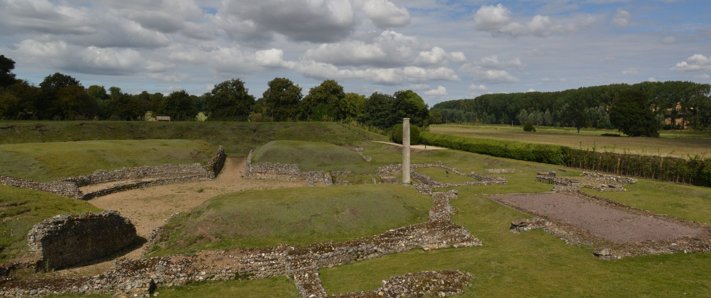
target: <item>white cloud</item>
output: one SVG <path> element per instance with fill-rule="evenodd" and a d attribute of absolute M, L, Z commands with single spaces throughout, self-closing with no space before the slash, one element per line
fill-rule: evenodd
<path fill-rule="evenodd" d="M 110 48 L 104 48 L 92 46 L 84 48 L 70 45 L 63 41 L 35 39 L 28 39 L 18 43 L 16 52 L 18 56 L 30 59 L 42 61 L 60 69 L 90 74 L 123 75 L 144 71 L 149 72 L 166 69 L 170 67 L 159 63 L 145 63 L 138 51 L 132 49 Z"/>
<path fill-rule="evenodd" d="M 245 0 L 237 1 L 223 1 L 217 16 L 218 24 L 223 26 L 225 30 L 235 29 L 240 32 L 263 37 L 273 32 L 281 34 L 292 40 L 298 41 L 321 42 L 329 42 L 342 40 L 349 36 L 355 26 L 355 12 L 349 0 L 263 0 L 259 1 Z"/>
<path fill-rule="evenodd" d="M 483 70 L 476 73 L 476 75 L 480 80 L 492 83 L 510 83 L 517 82 L 518 78 L 515 77 L 509 73 L 505 70 L 499 70 L 491 69 L 489 70 Z"/>
<path fill-rule="evenodd" d="M 469 90 L 472 96 L 477 96 L 488 93 L 488 89 L 485 85 L 479 84 L 480 85 L 475 84 L 472 84 L 469 86 Z"/>
<path fill-rule="evenodd" d="M 474 23 L 477 30 L 491 33 L 493 35 L 507 35 L 515 37 L 529 35 L 543 37 L 558 33 L 569 33 L 577 31 L 579 28 L 588 26 L 597 21 L 595 17 L 587 15 L 576 16 L 571 19 L 564 21 L 554 21 L 549 16 L 539 15 L 533 16 L 530 21 L 526 22 L 513 20 L 510 10 L 501 4 L 494 6 L 481 6 L 474 15 Z"/>
<path fill-rule="evenodd" d="M 448 94 L 447 89 L 443 86 L 439 85 L 439 86 L 433 89 L 431 89 L 425 92 L 426 95 L 433 96 L 445 96 Z"/>
<path fill-rule="evenodd" d="M 362 4 L 362 9 L 371 21 L 378 27 L 383 28 L 401 27 L 410 23 L 410 14 L 406 8 L 397 6 L 390 1 L 386 0 L 365 0 Z"/>
<path fill-rule="evenodd" d="M 288 64 L 284 61 L 283 57 L 284 53 L 283 50 L 279 49 L 272 48 L 272 49 L 257 51 L 255 54 L 255 56 L 257 63 L 263 66 L 287 66 Z"/>
<path fill-rule="evenodd" d="M 466 60 L 466 56 L 461 52 L 448 52 L 444 49 L 436 46 L 429 49 L 423 48 L 422 44 L 417 38 L 405 35 L 394 31 L 386 30 L 368 42 L 357 40 L 353 40 L 327 44 L 322 44 L 317 47 L 308 49 L 304 55 L 305 59 L 342 66 L 361 66 L 398 67 L 418 65 L 423 66 L 442 65 L 449 62 L 460 63 Z"/>
<path fill-rule="evenodd" d="M 636 68 L 626 68 L 628 69 L 624 69 L 622 72 L 623 75 L 628 75 L 632 76 L 635 75 L 639 75 L 640 73 L 638 69 Z"/>
<path fill-rule="evenodd" d="M 711 58 L 701 54 L 694 54 L 685 61 L 680 62 L 675 65 L 674 69 L 681 71 L 687 72 L 700 71 L 711 71 Z"/>
<path fill-rule="evenodd" d="M 616 15 L 613 17 L 612 22 L 615 25 L 621 27 L 625 27 L 629 25 L 630 23 L 631 14 L 627 11 L 623 9 L 618 9 Z"/>

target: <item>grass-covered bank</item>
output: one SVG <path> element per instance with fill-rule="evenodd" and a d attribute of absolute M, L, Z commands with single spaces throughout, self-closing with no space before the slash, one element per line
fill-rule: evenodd
<path fill-rule="evenodd" d="M 95 169 L 110 170 L 123 167 L 150 166 L 165 164 L 200 163 L 205 164 L 218 148 L 214 145 L 200 140 L 113 140 L 62 142 L 8 144 L 0 144 L 0 175 L 31 179 L 39 181 L 47 181 L 72 176 L 91 174 Z"/>
<path fill-rule="evenodd" d="M 521 126 L 499 125 L 460 125 L 449 124 L 445 125 L 433 125 L 429 127 L 429 132 L 478 139 L 512 141 L 535 144 L 544 144 L 564 146 L 577 149 L 619 153 L 686 158 L 690 156 L 699 156 L 711 158 L 711 132 L 705 131 L 681 130 L 668 130 L 660 131 L 660 138 L 618 136 L 617 137 L 603 136 L 622 134 L 618 131 L 611 129 L 597 129 L 583 128 L 578 134 L 576 128 L 569 128 L 536 126 L 536 133 L 524 132 Z"/>
<path fill-rule="evenodd" d="M 386 137 L 352 126 L 334 122 L 192 122 L 146 122 L 136 121 L 132 122 L 106 121 L 2 121 L 0 125 L 0 144 L 21 143 L 32 143 L 70 141 L 101 140 L 181 139 L 204 140 L 214 145 L 223 145 L 229 155 L 246 156 L 249 150 L 273 140 L 289 140 L 322 141 L 340 145 L 357 143 L 366 140 L 385 140 Z"/>
<path fill-rule="evenodd" d="M 586 150 L 557 145 L 543 144 L 533 144 L 521 142 L 473 138 L 424 132 L 420 135 L 424 143 L 464 151 L 520 160 L 531 161 L 579 168 L 588 170 L 668 181 L 706 186 L 711 186 L 711 159 L 705 159 L 696 158 L 686 159 L 671 157 L 616 153 L 612 152 L 599 152 L 595 150 Z"/>
<path fill-rule="evenodd" d="M 25 253 L 27 250 L 26 236 L 32 226 L 47 218 L 60 214 L 75 214 L 89 212 L 99 211 L 99 209 L 84 201 L 66 198 L 47 193 L 9 187 L 0 185 L 0 263 L 6 262 Z"/>
<path fill-rule="evenodd" d="M 515 235 L 508 230 L 512 220 L 529 217 L 529 215 L 497 203 L 487 198 L 488 194 L 515 192 L 536 192 L 549 190 L 550 186 L 529 179 L 509 179 L 509 184 L 489 187 L 459 187 L 459 198 L 451 202 L 457 211 L 454 218 L 456 223 L 462 225 L 484 242 L 482 247 L 429 251 L 413 251 L 333 268 L 321 269 L 321 277 L 328 292 L 332 294 L 376 289 L 381 281 L 391 276 L 417 271 L 458 269 L 472 273 L 474 277 L 471 287 L 461 296 L 466 297 L 607 297 L 704 297 L 711 293 L 711 254 L 706 253 L 635 257 L 616 261 L 603 261 L 594 257 L 590 247 L 571 246 L 551 235 L 539 230 Z M 704 215 L 710 219 L 708 209 L 696 209 L 708 203 L 701 200 L 690 200 L 686 206 L 678 206 L 677 217 L 688 219 Z M 644 209 L 662 208 L 666 202 L 659 198 L 647 203 L 640 198 L 639 202 L 633 202 L 631 206 Z M 671 183 L 644 180 L 639 186 L 662 189 Z M 695 195 L 708 196 L 711 191 L 706 188 L 686 186 L 695 189 Z M 604 193 L 605 198 L 615 198 L 617 193 Z M 632 188 L 629 193 L 639 193 L 639 188 Z M 682 210 L 689 213 L 699 212 L 690 216 L 683 215 Z"/>
<path fill-rule="evenodd" d="M 250 191 L 224 195 L 211 199 L 188 214 L 182 214 L 171 219 L 165 227 L 166 239 L 154 246 L 152 255 L 162 255 L 178 253 L 188 253 L 206 249 L 269 247 L 283 244 L 300 246 L 329 241 L 343 241 L 378 234 L 390 229 L 427 221 L 431 199 L 418 193 L 412 188 L 396 185 L 359 185 L 256 191 Z"/>

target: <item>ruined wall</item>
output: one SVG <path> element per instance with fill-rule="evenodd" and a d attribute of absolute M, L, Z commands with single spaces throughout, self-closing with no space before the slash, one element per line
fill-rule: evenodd
<path fill-rule="evenodd" d="M 80 195 L 79 189 L 75 183 L 64 181 L 46 182 L 48 183 L 37 182 L 25 179 L 4 176 L 0 176 L 0 184 L 15 187 L 35 190 L 48 192 L 67 197 L 76 197 Z"/>
<path fill-rule="evenodd" d="M 39 258 L 38 269 L 60 269 L 88 262 L 109 256 L 135 243 L 137 239 L 135 227 L 130 221 L 114 211 L 106 211 L 99 213 L 90 213 L 79 215 L 59 215 L 45 220 L 33 227 L 27 235 L 27 241 L 31 251 L 35 252 Z"/>
<path fill-rule="evenodd" d="M 146 166 L 123 168 L 109 171 L 99 170 L 89 175 L 70 177 L 58 181 L 43 183 L 19 178 L 0 176 L 0 184 L 29 189 L 54 193 L 63 196 L 77 198 L 86 200 L 113 193 L 142 187 L 203 180 L 215 178 L 221 171 L 227 158 L 224 149 L 221 145 L 217 151 L 208 162 L 205 167 L 199 163 L 189 164 L 167 164 L 155 166 Z M 118 181 L 131 181 L 123 184 L 110 185 L 98 191 L 84 193 L 78 188 L 87 186 L 115 182 Z"/>
<path fill-rule="evenodd" d="M 269 163 L 270 162 L 259 163 L 255 164 L 251 162 L 252 156 L 252 151 L 249 152 L 247 159 L 245 173 L 246 177 L 254 179 L 291 181 L 305 181 L 312 185 L 320 184 L 323 185 L 333 185 L 333 179 L 330 173 L 321 171 L 303 171 L 295 164 Z"/>
<path fill-rule="evenodd" d="M 208 170 L 210 174 L 210 178 L 214 178 L 219 175 L 223 168 L 227 157 L 223 146 L 219 146 L 218 150 L 208 162 L 207 166 L 207 170 Z"/>

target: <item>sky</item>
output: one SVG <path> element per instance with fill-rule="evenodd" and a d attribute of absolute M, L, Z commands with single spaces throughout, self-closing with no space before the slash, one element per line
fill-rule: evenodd
<path fill-rule="evenodd" d="M 523 0 L 519 1 L 387 0 L 161 0 L 149 1 L 127 0 L 0 0 L 0 53 L 16 61 L 15 75 L 37 85 L 49 74 L 60 72 L 78 78 L 85 85 L 116 86 L 129 93 L 187 91 L 197 96 L 210 91 L 215 84 L 237 78 L 244 81 L 251 94 L 259 98 L 273 77 L 287 77 L 302 87 L 304 94 L 327 78 L 337 80 L 347 91 L 369 95 L 374 92 L 392 93 L 398 90 L 409 89 L 416 91 L 431 105 L 445 100 L 475 97 L 485 93 L 551 91 L 614 83 L 678 80 L 711 83 L 711 0 Z"/>

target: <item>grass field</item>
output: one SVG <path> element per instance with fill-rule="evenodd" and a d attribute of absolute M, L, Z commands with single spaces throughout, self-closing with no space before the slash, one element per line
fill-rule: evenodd
<path fill-rule="evenodd" d="M 103 140 L 95 141 L 61 142 L 39 143 L 5 144 L 0 145 L 0 175 L 25 178 L 41 181 L 53 180 L 65 177 L 89 174 L 98 169 L 108 170 L 126 167 L 149 165 L 192 163 L 206 163 L 218 148 L 204 141 L 194 140 Z"/>
<path fill-rule="evenodd" d="M 38 223 L 47 218 L 60 214 L 74 214 L 86 212 L 98 211 L 99 209 L 84 201 L 73 199 L 65 198 L 46 193 L 9 187 L 0 185 L 0 264 L 20 256 L 27 251 L 26 235 L 34 224 Z"/>
<path fill-rule="evenodd" d="M 330 170 L 337 166 L 339 169 L 359 170 L 365 167 L 366 161 L 355 151 L 345 147 L 323 142 L 287 141 L 272 141 L 258 148 L 253 155 L 253 162 L 257 163 L 261 162 L 286 163 L 297 164 L 303 170 L 309 171 L 316 170 Z"/>
<path fill-rule="evenodd" d="M 219 196 L 208 201 L 188 214 L 180 215 L 171 219 L 165 227 L 168 236 L 167 240 L 154 247 L 153 255 L 161 255 L 177 253 L 186 253 L 207 249 L 239 247 L 243 248 L 258 247 L 269 247 L 285 244 L 301 246 L 325 241 L 342 241 L 381 233 L 389 229 L 426 221 L 431 201 L 429 197 L 417 193 L 414 189 L 396 185 L 361 185 L 258 191 L 251 191 Z"/>
<path fill-rule="evenodd" d="M 601 136 L 605 133 L 620 133 L 614 130 L 592 129 L 583 129 L 579 135 L 574 128 L 537 127 L 535 133 L 524 132 L 520 126 L 496 125 L 434 125 L 429 128 L 433 133 L 454 135 L 473 138 L 503 140 L 529 143 L 563 145 L 568 147 L 610 152 L 670 156 L 685 158 L 692 156 L 699 156 L 711 158 L 711 133 L 684 131 L 662 131 L 660 138 L 632 137 L 621 136 L 617 137 L 611 137 Z"/>
<path fill-rule="evenodd" d="M 223 145 L 230 156 L 246 156 L 250 150 L 274 140 L 322 141 L 340 145 L 354 144 L 366 140 L 386 140 L 386 137 L 355 127 L 333 122 L 210 122 L 145 122 L 139 121 L 129 122 L 107 121 L 0 121 L 0 144 L 53 142 L 64 141 L 106 140 L 178 139 L 204 140 L 214 145 Z"/>

